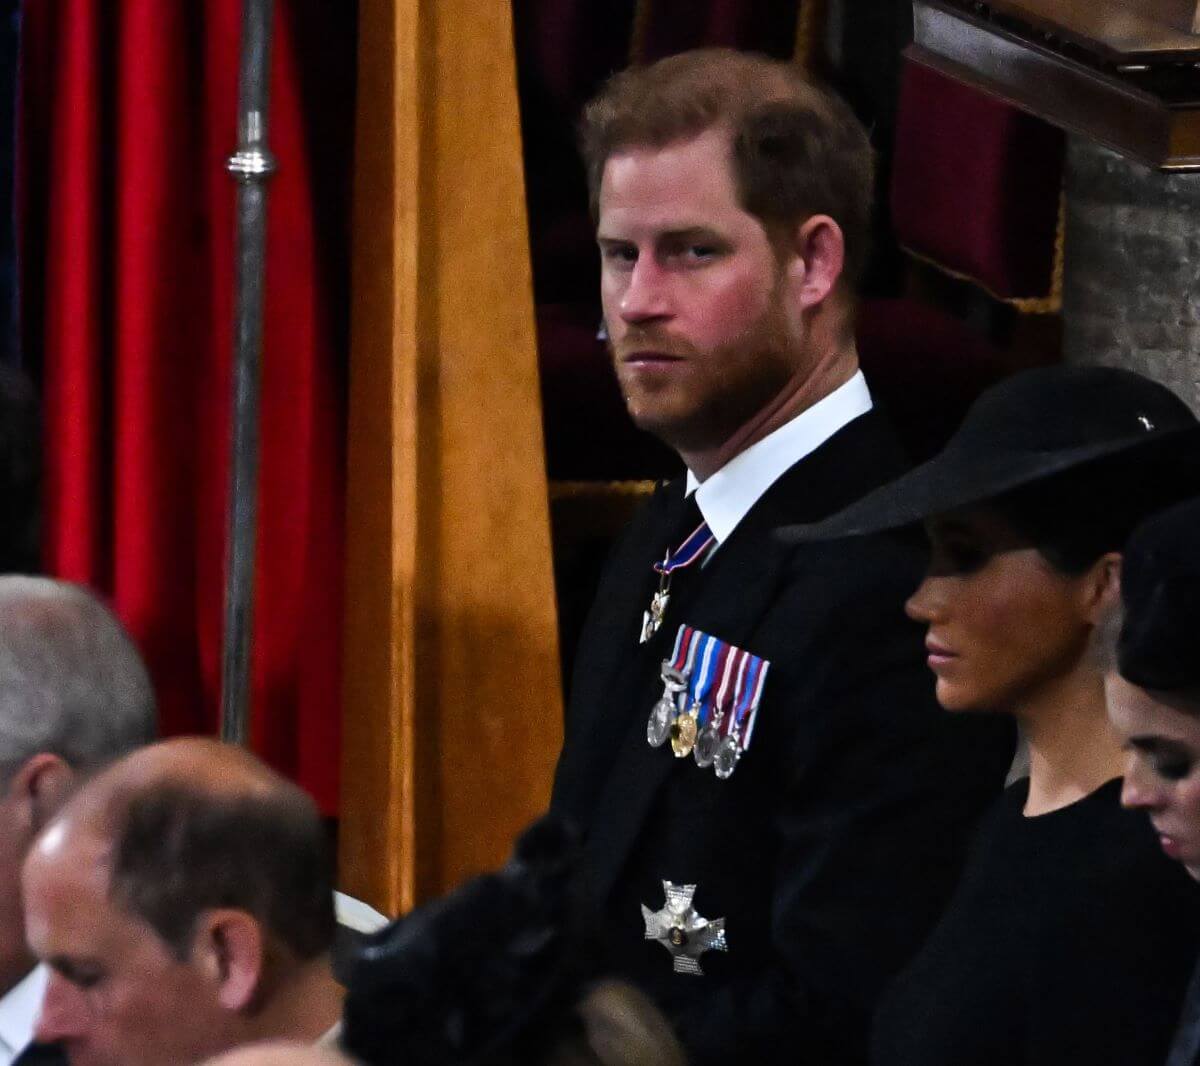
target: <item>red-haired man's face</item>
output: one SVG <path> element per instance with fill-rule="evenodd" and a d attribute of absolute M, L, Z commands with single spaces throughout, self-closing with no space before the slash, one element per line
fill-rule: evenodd
<path fill-rule="evenodd" d="M 607 160 L 600 189 L 597 236 L 601 257 L 601 296 L 616 373 L 629 411 L 635 423 L 682 451 L 717 447 L 779 395 L 796 373 L 798 347 L 785 305 L 782 270 L 764 225 L 740 206 L 730 165 L 728 133 L 713 130 L 663 148 L 636 147 L 620 150 Z"/>

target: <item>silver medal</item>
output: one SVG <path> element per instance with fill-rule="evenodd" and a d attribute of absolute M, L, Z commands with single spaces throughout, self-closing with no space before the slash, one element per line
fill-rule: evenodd
<path fill-rule="evenodd" d="M 647 721 L 647 743 L 653 747 L 660 747 L 668 738 L 679 712 L 678 701 L 679 694 L 687 690 L 687 671 L 681 672 L 675 669 L 668 661 L 663 661 L 660 675 L 664 685 L 663 694 L 655 704 Z"/>
<path fill-rule="evenodd" d="M 738 741 L 731 735 L 724 738 L 719 745 L 714 758 L 714 771 L 717 777 L 723 780 L 728 779 L 733 773 L 741 756 L 741 750 Z"/>
<path fill-rule="evenodd" d="M 651 747 L 660 747 L 667 739 L 677 711 L 674 700 L 665 695 L 656 702 L 647 722 L 647 741 Z"/>
<path fill-rule="evenodd" d="M 704 953 L 711 950 L 728 951 L 724 918 L 706 919 L 697 912 L 692 902 L 696 891 L 696 885 L 679 885 L 664 880 L 665 904 L 659 911 L 652 911 L 644 903 L 641 907 L 645 928 L 645 939 L 659 941 L 672 956 L 673 972 L 700 976 L 703 972 L 699 960 Z"/>
<path fill-rule="evenodd" d="M 705 769 L 713 763 L 721 741 L 720 734 L 720 718 L 712 718 L 701 730 L 693 748 L 693 756 L 697 765 Z"/>

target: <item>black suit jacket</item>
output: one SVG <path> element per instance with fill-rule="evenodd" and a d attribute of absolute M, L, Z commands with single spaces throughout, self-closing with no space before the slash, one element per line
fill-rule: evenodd
<path fill-rule="evenodd" d="M 973 819 L 999 790 L 1013 747 L 1008 724 L 946 715 L 935 703 L 919 627 L 905 619 L 902 603 L 919 582 L 925 551 L 913 537 L 887 536 L 801 546 L 784 545 L 775 535 L 781 525 L 822 519 L 901 471 L 899 450 L 880 416 L 871 412 L 852 422 L 773 484 L 703 569 L 678 574 L 664 627 L 648 645 L 638 645 L 640 620 L 657 582 L 651 567 L 676 536 L 683 503 L 682 483 L 663 488 L 648 502 L 612 555 L 580 642 L 552 804 L 584 829 L 581 888 L 601 967 L 648 990 L 674 1019 L 694 1063 L 744 1061 L 834 1064 L 865 1062 L 868 1017 L 880 988 L 918 946 L 952 888 Z M 646 718 L 662 690 L 658 667 L 685 622 L 771 661 L 750 749 L 727 781 L 645 741 Z M 664 946 L 645 939 L 640 904 L 663 905 L 662 880 L 699 885 L 693 902 L 705 918 L 725 917 L 729 952 L 703 956 L 704 976 L 676 975 Z"/>

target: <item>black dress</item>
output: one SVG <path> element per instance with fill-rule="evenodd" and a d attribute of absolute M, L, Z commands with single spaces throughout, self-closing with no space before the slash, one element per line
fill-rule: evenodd
<path fill-rule="evenodd" d="M 1113 780 L 1077 804 L 1033 818 L 1023 816 L 1029 782 L 1014 783 L 980 826 L 960 887 L 929 941 L 881 999 L 873 1030 L 872 1062 L 880 1066 L 987 1066 L 991 1064 L 1162 1066 L 1200 942 L 1200 890 L 1177 863 L 1165 857 L 1144 814 L 1119 807 L 1120 780 Z"/>
<path fill-rule="evenodd" d="M 1179 1022 L 1165 1066 L 1200 1066 L 1200 965 L 1193 974 Z"/>

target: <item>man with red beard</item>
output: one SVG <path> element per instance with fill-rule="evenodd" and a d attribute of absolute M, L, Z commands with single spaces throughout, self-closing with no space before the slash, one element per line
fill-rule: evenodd
<path fill-rule="evenodd" d="M 683 54 L 615 76 L 585 112 L 581 135 L 602 264 L 601 295 L 614 364 L 630 415 L 678 452 L 688 472 L 654 494 L 612 553 L 579 646 L 552 806 L 582 829 L 581 899 L 600 968 L 646 988 L 672 1018 L 693 1062 L 861 1063 L 870 1011 L 881 986 L 919 944 L 953 884 L 973 818 L 1000 787 L 1011 753 L 1011 737 L 993 723 L 953 719 L 937 710 L 917 628 L 904 618 L 903 601 L 921 579 L 923 552 L 904 538 L 880 536 L 826 545 L 785 545 L 774 537 L 779 526 L 820 520 L 902 471 L 899 448 L 873 404 L 854 350 L 854 290 L 866 257 L 874 165 L 867 134 L 845 105 L 785 64 L 719 49 Z"/>

